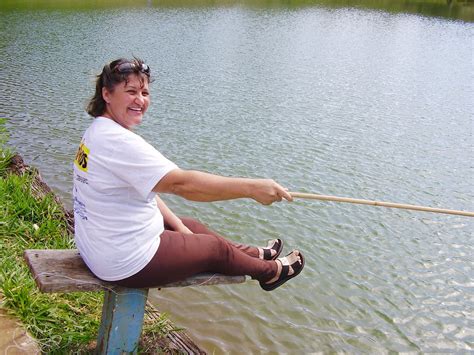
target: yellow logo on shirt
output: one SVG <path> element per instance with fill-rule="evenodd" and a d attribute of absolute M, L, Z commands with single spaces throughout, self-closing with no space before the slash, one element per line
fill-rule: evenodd
<path fill-rule="evenodd" d="M 74 163 L 79 169 L 85 172 L 87 172 L 88 158 L 90 153 L 89 148 L 88 149 L 82 141 L 78 149 Z"/>

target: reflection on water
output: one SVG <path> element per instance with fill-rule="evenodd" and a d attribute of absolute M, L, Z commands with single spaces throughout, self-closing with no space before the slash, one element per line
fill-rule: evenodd
<path fill-rule="evenodd" d="M 94 76 L 108 60 L 134 54 L 147 60 L 157 80 L 151 85 L 152 104 L 138 132 L 180 166 L 233 176 L 272 177 L 292 190 L 467 210 L 473 210 L 474 194 L 472 51 L 473 23 L 349 8 L 302 7 L 296 10 L 231 6 L 197 8 L 138 7 L 79 11 L 13 11 L 0 13 L 0 91 L 0 116 L 9 117 L 10 141 L 28 161 L 38 167 L 46 181 L 68 201 L 70 195 L 72 162 L 82 133 L 91 120 L 84 112 L 85 103 L 92 93 Z M 285 353 L 335 352 L 358 353 L 415 352 L 472 352 L 474 331 L 474 254 L 472 218 L 303 200 L 267 207 L 245 200 L 200 204 L 164 195 L 178 215 L 192 215 L 237 242 L 259 245 L 269 238 L 283 237 L 287 250 L 297 247 L 306 255 L 306 268 L 299 277 L 272 293 L 261 292 L 255 280 L 236 285 L 153 291 L 150 298 L 209 351 L 236 353 L 280 352 Z"/>
<path fill-rule="evenodd" d="M 472 0 L 407 0 L 403 1 L 397 0 L 301 0 L 178 0 L 92 0 L 41 0 L 37 1 L 27 0 L 20 1 L 12 0 L 3 0 L 0 4 L 0 9 L 64 9 L 71 10 L 127 7 L 131 8 L 144 7 L 162 7 L 166 8 L 181 7 L 188 8 L 234 6 L 243 6 L 255 8 L 296 9 L 305 7 L 322 6 L 335 8 L 348 7 L 355 7 L 380 10 L 396 13 L 400 12 L 421 14 L 431 16 L 437 16 L 468 21 L 474 21 L 474 5 Z"/>

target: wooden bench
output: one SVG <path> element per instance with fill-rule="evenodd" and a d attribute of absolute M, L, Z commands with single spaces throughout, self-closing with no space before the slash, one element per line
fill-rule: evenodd
<path fill-rule="evenodd" d="M 141 333 L 148 293 L 148 289 L 134 289 L 117 286 L 99 279 L 95 277 L 85 264 L 77 250 L 26 250 L 24 255 L 36 283 L 41 292 L 50 293 L 82 292 L 87 291 L 105 291 L 101 322 L 99 329 L 96 352 L 103 354 L 109 354 L 136 353 Z M 228 276 L 217 274 L 199 274 L 184 280 L 162 286 L 159 288 L 242 283 L 246 281 L 245 276 Z"/>

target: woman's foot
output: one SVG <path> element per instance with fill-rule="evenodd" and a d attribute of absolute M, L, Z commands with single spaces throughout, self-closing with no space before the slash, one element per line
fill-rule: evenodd
<path fill-rule="evenodd" d="M 269 240 L 267 247 L 265 248 L 258 248 L 259 252 L 259 258 L 265 260 L 275 260 L 280 254 L 283 248 L 283 241 L 280 239 Z"/>
<path fill-rule="evenodd" d="M 305 261 L 303 255 L 297 250 L 295 250 L 290 253 L 284 257 L 276 260 L 278 268 L 275 277 L 265 282 L 260 282 L 260 285 L 264 290 L 269 291 L 273 290 L 282 285 L 287 281 L 296 276 L 301 272 L 304 266 Z"/>

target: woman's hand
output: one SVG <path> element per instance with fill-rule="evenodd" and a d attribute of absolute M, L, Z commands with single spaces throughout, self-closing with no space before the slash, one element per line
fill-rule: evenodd
<path fill-rule="evenodd" d="M 275 202 L 283 201 L 281 199 L 285 199 L 288 201 L 293 201 L 293 199 L 286 188 L 283 187 L 271 179 L 255 179 L 252 186 L 251 193 L 252 198 L 258 202 L 264 205 L 269 205 Z"/>
<path fill-rule="evenodd" d="M 156 197 L 157 205 L 163 217 L 165 223 L 171 227 L 174 231 L 186 234 L 193 234 L 191 230 L 184 225 L 180 218 L 175 215 L 169 208 L 161 198 L 157 195 Z"/>

